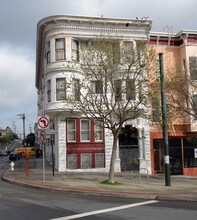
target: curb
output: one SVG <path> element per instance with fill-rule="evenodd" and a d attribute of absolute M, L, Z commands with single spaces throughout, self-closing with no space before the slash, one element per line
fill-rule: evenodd
<path fill-rule="evenodd" d="M 151 199 L 155 199 L 159 196 L 158 195 L 150 193 L 146 193 L 130 192 L 120 192 L 104 191 L 100 191 L 92 189 L 72 188 L 68 188 L 59 186 L 55 186 L 28 181 L 15 180 L 15 179 L 8 178 L 3 175 L 1 178 L 4 182 L 8 182 L 9 183 L 18 185 L 23 186 L 28 188 L 32 188 L 36 189 L 52 191 L 60 191 L 68 193 L 73 193 L 89 195 L 93 195 L 111 197 L 132 198 Z"/>
<path fill-rule="evenodd" d="M 54 186 L 42 183 L 34 183 L 36 182 L 17 180 L 12 178 L 8 178 L 5 176 L 9 169 L 2 174 L 1 179 L 5 182 L 22 186 L 29 188 L 37 189 L 42 190 L 55 191 L 59 192 L 72 193 L 88 195 L 97 196 L 113 197 L 126 198 L 151 199 L 161 201 L 168 201 L 189 202 L 197 202 L 197 199 L 179 197 L 168 194 L 156 194 L 148 192 L 144 193 L 138 192 L 120 192 L 106 191 L 108 190 L 101 191 L 92 189 L 72 188 L 68 188 L 61 186 Z"/>

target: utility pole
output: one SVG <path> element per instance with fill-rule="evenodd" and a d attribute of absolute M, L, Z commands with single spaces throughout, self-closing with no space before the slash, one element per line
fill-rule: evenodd
<path fill-rule="evenodd" d="M 165 174 L 165 186 L 171 186 L 170 170 L 169 153 L 169 148 L 168 133 L 167 122 L 166 105 L 165 87 L 164 71 L 163 64 L 163 53 L 159 53 L 159 57 L 160 75 L 161 93 L 162 112 L 162 114 L 163 130 L 163 134 L 164 152 L 164 156 Z"/>
<path fill-rule="evenodd" d="M 17 114 L 17 116 L 20 116 L 23 120 L 23 143 L 25 146 L 25 113 L 21 114 Z"/>

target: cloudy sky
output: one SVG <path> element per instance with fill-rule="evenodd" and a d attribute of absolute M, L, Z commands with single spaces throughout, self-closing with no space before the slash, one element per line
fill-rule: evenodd
<path fill-rule="evenodd" d="M 26 117 L 26 133 L 30 133 L 31 128 L 33 132 L 34 123 L 37 122 L 37 101 L 35 85 L 35 68 L 36 28 L 38 21 L 45 17 L 53 15 L 60 15 L 100 16 L 116 18 L 135 18 L 148 17 L 153 20 L 152 31 L 159 31 L 168 30 L 164 27 L 168 27 L 170 31 L 178 32 L 182 29 L 188 29 L 197 30 L 197 14 L 196 12 L 197 4 L 196 0 L 110 0 L 0 0 L 0 89 L 0 128 L 5 128 L 8 126 L 15 130 L 18 134 L 22 133 L 22 119 L 17 114 L 25 113 Z"/>

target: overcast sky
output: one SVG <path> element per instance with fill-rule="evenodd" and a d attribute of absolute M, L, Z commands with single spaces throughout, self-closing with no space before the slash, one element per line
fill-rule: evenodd
<path fill-rule="evenodd" d="M 37 95 L 35 87 L 35 68 L 36 28 L 38 21 L 48 16 L 61 14 L 62 15 L 99 16 L 117 18 L 135 18 L 148 17 L 153 20 L 152 31 L 159 31 L 168 30 L 164 27 L 169 27 L 169 31 L 178 32 L 182 29 L 188 29 L 197 30 L 197 15 L 196 11 L 197 5 L 197 0 L 109 0 L 0 0 L 0 88 L 0 128 L 5 128 L 8 126 L 13 129 L 15 125 L 17 134 L 22 133 L 22 119 L 17 114 L 25 113 L 26 117 L 26 133 L 30 133 L 30 128 L 33 130 L 34 123 L 37 122 Z"/>

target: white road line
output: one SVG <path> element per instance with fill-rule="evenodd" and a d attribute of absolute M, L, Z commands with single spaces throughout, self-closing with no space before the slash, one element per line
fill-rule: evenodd
<path fill-rule="evenodd" d="M 58 218 L 52 219 L 50 220 L 68 220 L 75 219 L 87 216 L 96 215 L 98 214 L 110 212 L 120 210 L 134 207 L 141 206 L 154 203 L 159 202 L 155 200 L 149 200 L 151 201 L 142 202 L 131 204 L 121 206 L 117 207 L 104 209 L 95 211 L 88 212 L 74 215 Z"/>

